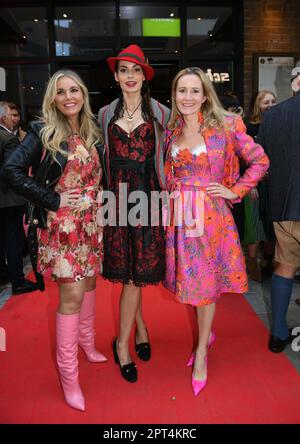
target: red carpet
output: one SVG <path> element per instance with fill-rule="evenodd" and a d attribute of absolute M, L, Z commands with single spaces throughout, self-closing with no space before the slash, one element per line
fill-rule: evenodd
<path fill-rule="evenodd" d="M 86 399 L 86 412 L 78 412 L 66 406 L 58 381 L 54 362 L 55 316 L 57 301 L 57 292 L 55 284 L 47 282 L 46 292 L 12 297 L 0 311 L 0 327 L 6 328 L 7 352 L 0 352 L 0 423 L 101 423 L 108 424 L 123 423 L 127 424 L 150 423 L 164 424 L 215 423 L 300 423 L 300 376 L 284 354 L 275 355 L 266 350 L 268 334 L 267 330 L 242 296 L 224 295 L 218 303 L 214 327 L 218 339 L 209 353 L 208 366 L 209 377 L 207 387 L 196 399 L 193 395 L 190 380 L 191 369 L 186 368 L 185 364 L 192 346 L 192 339 L 188 309 L 173 301 L 171 295 L 161 287 L 149 287 L 144 290 L 144 311 L 149 331 L 154 357 L 147 363 L 138 360 L 132 348 L 132 355 L 138 364 L 139 378 L 137 384 L 129 384 L 121 378 L 118 366 L 114 363 L 111 348 L 111 341 L 116 331 L 118 303 L 120 287 L 99 279 L 98 284 L 96 339 L 98 348 L 110 358 L 107 364 L 92 364 L 87 361 L 81 351 L 79 356 L 81 385 Z"/>

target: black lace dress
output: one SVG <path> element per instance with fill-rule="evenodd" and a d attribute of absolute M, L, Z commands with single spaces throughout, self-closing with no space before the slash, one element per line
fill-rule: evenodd
<path fill-rule="evenodd" d="M 132 283 L 137 286 L 144 286 L 148 284 L 157 284 L 164 279 L 165 271 L 165 241 L 164 230 L 161 223 L 157 226 L 133 226 L 124 222 L 124 217 L 128 222 L 128 214 L 133 206 L 119 194 L 119 184 L 123 183 L 127 189 L 127 195 L 134 191 L 143 190 L 148 196 L 151 191 L 161 191 L 154 167 L 155 143 L 155 135 L 152 121 L 140 124 L 130 135 L 115 123 L 111 124 L 108 129 L 109 140 L 111 181 L 110 190 L 114 192 L 116 199 L 116 226 L 109 225 L 104 227 L 104 252 L 103 277 L 111 281 L 126 284 Z M 150 207 L 148 207 L 148 224 L 151 220 Z"/>

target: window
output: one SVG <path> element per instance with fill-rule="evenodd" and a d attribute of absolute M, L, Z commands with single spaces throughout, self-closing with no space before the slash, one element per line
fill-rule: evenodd
<path fill-rule="evenodd" d="M 37 115 L 40 115 L 45 88 L 50 76 L 50 66 L 47 64 L 26 64 L 6 65 L 2 64 L 1 66 L 4 70 L 6 75 L 6 92 L 1 92 L 1 100 L 6 100 L 15 103 L 20 106 L 22 119 L 27 122 L 36 118 Z"/>
<path fill-rule="evenodd" d="M 178 7 L 171 5 L 167 6 L 163 4 L 155 5 L 152 2 L 144 3 L 139 2 L 139 4 L 121 1 L 120 6 L 120 21 L 121 47 L 123 48 L 133 43 L 139 45 L 147 52 L 175 54 L 179 54 L 180 46 L 181 26 Z"/>
<path fill-rule="evenodd" d="M 0 50 L 0 56 L 5 57 L 47 56 L 49 55 L 48 34 L 48 25 L 46 15 L 46 8 L 27 7 L 23 8 L 0 8 L 0 27 L 1 31 Z"/>
<path fill-rule="evenodd" d="M 55 50 L 57 56 L 81 56 L 107 54 L 111 54 L 112 50 L 112 42 L 114 34 L 115 24 L 115 6 L 113 1 L 109 3 L 101 3 L 101 6 L 68 6 L 56 8 L 55 25 Z"/>
<path fill-rule="evenodd" d="M 176 62 L 156 63 L 151 63 L 151 66 L 155 69 L 155 74 L 151 82 L 151 96 L 158 100 L 165 105 L 170 108 L 171 106 L 171 86 L 172 80 L 179 71 L 179 64 L 175 61 Z"/>
<path fill-rule="evenodd" d="M 282 54 L 278 53 L 265 53 L 263 54 L 254 54 L 254 64 L 253 69 L 255 76 L 255 83 L 254 87 L 257 92 L 263 90 L 271 91 L 274 92 L 277 98 L 277 103 L 287 99 L 293 95 L 290 79 L 291 79 L 291 72 L 295 64 L 295 55 L 286 53 Z"/>
<path fill-rule="evenodd" d="M 232 12 L 232 8 L 228 7 L 200 7 L 187 7 L 187 45 L 189 53 L 200 54 L 224 54 L 228 55 L 233 54 L 234 48 L 234 26 Z"/>

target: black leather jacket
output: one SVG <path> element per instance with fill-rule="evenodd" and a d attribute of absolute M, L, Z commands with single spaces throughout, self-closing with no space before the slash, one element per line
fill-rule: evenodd
<path fill-rule="evenodd" d="M 42 159 L 43 149 L 40 132 L 44 124 L 38 122 L 32 122 L 30 130 L 24 140 L 19 144 L 3 166 L 0 173 L 0 178 L 7 182 L 12 189 L 40 208 L 38 214 L 42 217 L 43 221 L 36 219 L 36 225 L 45 228 L 46 214 L 42 209 L 57 211 L 60 205 L 60 195 L 53 189 L 62 175 L 67 162 L 67 158 L 58 152 L 56 161 L 52 158 L 51 154 L 48 150 Z M 103 170 L 103 178 L 105 183 L 107 179 L 106 168 L 104 160 L 104 146 L 97 143 L 96 147 Z M 28 177 L 27 172 L 29 167 L 32 167 L 33 177 Z M 67 143 L 65 142 L 60 146 L 63 150 L 67 151 Z"/>

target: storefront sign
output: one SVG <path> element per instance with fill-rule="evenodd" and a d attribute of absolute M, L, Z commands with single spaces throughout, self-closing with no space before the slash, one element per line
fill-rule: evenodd
<path fill-rule="evenodd" d="M 215 72 L 213 73 L 211 68 L 209 68 L 206 70 L 206 74 L 212 82 L 217 83 L 231 82 L 230 81 L 230 75 L 228 72 L 224 72 L 218 73 L 220 72 Z"/>

